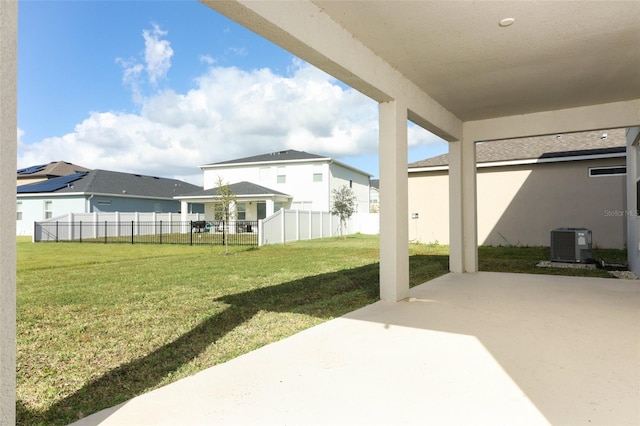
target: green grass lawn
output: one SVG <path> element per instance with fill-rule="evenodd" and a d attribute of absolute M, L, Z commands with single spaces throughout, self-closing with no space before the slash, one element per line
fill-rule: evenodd
<path fill-rule="evenodd" d="M 340 239 L 326 239 L 257 248 L 232 248 L 228 256 L 224 248 L 207 246 L 46 243 L 34 244 L 23 238 L 18 238 L 17 299 L 18 345 L 18 424 L 64 424 L 232 358 L 378 300 L 378 237 L 358 235 Z M 480 249 L 480 269 L 519 272 L 574 273 L 566 270 L 537 271 L 534 263 L 548 258 L 548 249 Z M 446 273 L 448 269 L 448 247 L 432 245 L 410 245 L 410 285 L 416 285 Z M 590 271 L 602 277 L 602 271 Z"/>

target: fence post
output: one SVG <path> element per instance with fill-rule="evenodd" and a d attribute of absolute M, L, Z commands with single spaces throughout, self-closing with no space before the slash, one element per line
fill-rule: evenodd
<path fill-rule="evenodd" d="M 104 229 L 105 235 L 105 241 L 104 239 L 105 244 L 107 244 L 108 232 L 108 223 L 106 219 L 104 223 L 105 225 Z"/>
<path fill-rule="evenodd" d="M 162 220 L 159 221 L 160 227 L 160 232 L 159 239 L 161 245 L 162 243 Z"/>
<path fill-rule="evenodd" d="M 134 242 L 134 232 L 135 222 L 133 219 L 131 222 L 131 243 L 133 246 Z"/>
<path fill-rule="evenodd" d="M 285 217 L 286 213 L 285 209 L 281 209 L 281 240 L 283 244 L 286 242 L 285 220 Z"/>
<path fill-rule="evenodd" d="M 300 239 L 300 210 L 297 209 L 295 210 L 296 214 L 296 241 L 299 241 Z"/>
<path fill-rule="evenodd" d="M 55 242 L 58 242 L 58 221 L 56 221 L 56 229 L 55 238 Z"/>
<path fill-rule="evenodd" d="M 193 245 L 193 221 L 190 221 L 190 233 L 189 231 L 190 237 L 190 245 Z"/>
<path fill-rule="evenodd" d="M 82 221 L 79 221 L 79 242 L 82 243 Z"/>

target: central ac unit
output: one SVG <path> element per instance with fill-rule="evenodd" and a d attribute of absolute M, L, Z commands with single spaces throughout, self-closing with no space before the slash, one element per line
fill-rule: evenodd
<path fill-rule="evenodd" d="M 587 263 L 592 257 L 592 232 L 585 228 L 558 228 L 551 231 L 551 261 L 558 262 Z"/>

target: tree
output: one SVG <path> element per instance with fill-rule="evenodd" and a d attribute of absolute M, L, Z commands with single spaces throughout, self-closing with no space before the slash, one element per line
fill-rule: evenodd
<path fill-rule="evenodd" d="M 217 194 L 220 200 L 220 210 L 217 210 L 216 215 L 220 215 L 223 222 L 223 239 L 225 247 L 225 254 L 228 254 L 228 235 L 225 239 L 226 230 L 228 229 L 230 216 L 231 205 L 236 202 L 236 197 L 228 184 L 223 181 L 222 177 L 218 176 L 216 183 L 217 187 Z"/>
<path fill-rule="evenodd" d="M 330 212 L 340 218 L 340 230 L 339 228 L 340 237 L 342 237 L 344 224 L 345 226 L 347 221 L 355 211 L 355 203 L 356 197 L 351 189 L 343 185 L 342 187 L 332 190 L 333 198 L 333 206 Z"/>

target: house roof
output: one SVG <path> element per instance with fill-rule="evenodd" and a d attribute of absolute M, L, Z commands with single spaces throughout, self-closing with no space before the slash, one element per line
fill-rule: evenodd
<path fill-rule="evenodd" d="M 302 151 L 292 150 L 285 150 L 270 153 L 247 157 L 231 160 L 209 164 L 204 166 L 212 166 L 232 164 L 251 163 L 284 162 L 286 161 L 309 160 L 330 160 L 330 158 Z"/>
<path fill-rule="evenodd" d="M 370 187 L 372 187 L 378 189 L 379 189 L 379 179 L 370 179 L 369 184 L 370 182 Z"/>
<path fill-rule="evenodd" d="M 570 133 L 515 139 L 509 139 L 476 144 L 476 160 L 477 164 L 525 160 L 545 160 L 552 161 L 574 157 L 612 155 L 622 156 L 626 151 L 626 138 L 624 129 L 612 129 L 614 130 Z M 410 169 L 427 167 L 448 166 L 448 153 L 408 164 Z"/>
<path fill-rule="evenodd" d="M 63 161 L 55 161 L 47 164 L 36 165 L 17 170 L 17 178 L 20 179 L 44 178 L 49 179 L 73 174 L 79 172 L 88 172 L 90 169 L 67 162 Z"/>
<path fill-rule="evenodd" d="M 170 198 L 187 193 L 198 191 L 201 187 L 182 181 L 173 179 L 117 172 L 98 169 L 55 178 L 17 187 L 18 194 L 36 194 L 40 193 L 57 194 L 69 194 L 74 193 L 95 194 L 134 197 L 163 198 Z"/>
<path fill-rule="evenodd" d="M 372 175 L 347 164 L 341 162 L 328 157 L 296 150 L 285 150 L 275 152 L 226 161 L 208 164 L 200 166 L 202 168 L 222 168 L 226 166 L 241 165 L 250 165 L 274 163 L 323 161 L 335 163 L 341 166 L 359 173 L 366 176 L 372 176 Z"/>
<path fill-rule="evenodd" d="M 261 196 L 281 196 L 290 198 L 290 195 L 274 190 L 246 181 L 242 181 L 228 185 L 233 194 L 238 197 Z M 218 187 L 181 195 L 182 198 L 199 197 L 218 197 Z"/>

